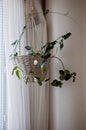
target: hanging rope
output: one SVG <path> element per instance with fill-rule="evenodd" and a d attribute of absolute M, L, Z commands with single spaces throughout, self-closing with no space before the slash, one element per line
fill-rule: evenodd
<path fill-rule="evenodd" d="M 26 34 L 27 44 L 27 46 L 29 41 L 29 43 L 33 48 L 37 49 L 37 44 L 35 44 L 35 37 L 36 39 L 36 43 L 39 38 L 41 39 L 41 33 L 39 32 L 39 28 L 37 24 L 39 23 L 36 23 L 36 20 L 40 20 L 38 18 L 39 16 L 38 15 L 34 15 L 35 11 L 35 6 L 34 8 L 33 1 L 31 0 L 27 1 L 26 2 L 26 6 L 25 4 L 26 8 L 25 12 L 26 11 L 25 13 L 26 25 Z"/>

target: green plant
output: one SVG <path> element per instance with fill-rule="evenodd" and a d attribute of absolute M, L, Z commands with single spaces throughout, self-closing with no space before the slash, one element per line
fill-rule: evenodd
<path fill-rule="evenodd" d="M 55 40 L 56 41 L 46 43 L 44 46 L 43 45 L 39 51 L 34 50 L 36 49 L 34 48 L 33 48 L 30 46 L 25 46 L 26 51 L 27 49 L 28 55 L 28 56 L 35 55 L 33 56 L 38 56 L 41 58 L 41 62 L 40 64 L 42 73 L 43 72 L 47 71 L 47 67 L 46 69 L 45 65 L 48 59 L 55 58 L 61 62 L 62 66 L 62 70 L 59 70 L 59 80 L 55 79 L 51 82 L 51 85 L 54 86 L 58 87 L 62 87 L 64 79 L 66 81 L 67 81 L 72 78 L 73 82 L 75 82 L 76 77 L 76 73 L 74 72 L 71 73 L 69 70 L 65 69 L 64 65 L 62 61 L 59 57 L 53 56 L 52 57 L 51 50 L 56 46 L 54 45 L 58 44 L 58 46 L 60 49 L 61 50 L 63 49 L 64 45 L 64 40 L 67 40 L 71 35 L 71 33 L 70 32 L 66 33 L 67 34 L 61 36 Z M 16 74 L 16 75 L 18 78 L 19 79 L 23 78 L 26 84 L 30 81 L 29 80 L 28 76 L 24 77 L 26 76 L 23 76 L 22 71 L 21 67 L 20 69 L 19 66 L 14 66 L 13 70 L 12 71 L 12 75 Z M 17 40 L 13 43 L 12 44 L 12 45 L 14 49 L 12 55 L 11 53 L 11 57 L 15 57 L 19 56 L 19 53 L 17 52 L 17 48 L 19 45 L 20 43 L 21 45 L 21 39 L 24 33 L 26 27 L 24 26 L 23 30 L 18 40 Z M 30 69 L 29 75 L 33 75 L 39 85 L 41 86 L 43 81 L 39 78 L 41 77 L 37 77 L 35 74 L 35 71 L 31 70 Z M 45 82 L 49 81 L 51 79 L 49 78 L 44 80 L 46 81 Z"/>
<path fill-rule="evenodd" d="M 60 61 L 62 66 L 62 68 L 63 69 L 59 70 L 59 77 L 58 81 L 57 79 L 54 79 L 51 83 L 52 86 L 59 87 L 61 88 L 63 84 L 64 79 L 66 81 L 67 81 L 71 79 L 72 79 L 73 82 L 75 82 L 76 77 L 76 73 L 74 72 L 70 72 L 70 70 L 66 69 L 62 61 L 59 57 L 53 56 L 52 57 L 51 50 L 53 50 L 55 46 L 60 49 L 60 51 L 63 49 L 64 45 L 64 41 L 68 39 L 71 35 L 71 33 L 69 32 L 59 37 L 55 40 L 51 42 L 48 42 L 44 45 L 43 45 L 39 51 L 35 50 L 37 49 L 30 46 L 25 46 L 26 51 L 28 56 L 34 56 L 34 57 L 38 56 L 41 60 L 40 64 L 39 64 L 41 68 L 42 73 L 44 73 L 48 70 L 47 69 L 45 65 L 48 61 L 49 60 L 53 58 L 54 58 Z M 23 76 L 23 72 L 22 68 L 21 68 L 17 65 L 15 65 L 12 71 L 12 75 L 16 74 L 16 75 L 18 78 L 19 79 L 23 78 L 26 84 L 29 82 L 29 77 L 27 76 L 30 75 L 34 77 L 34 78 L 41 87 L 43 81 L 47 82 L 48 81 L 50 80 L 50 77 L 47 79 L 42 80 L 39 76 L 38 78 L 38 76 L 34 70 L 30 70 L 28 74 L 28 75 L 24 75 Z M 24 25 L 23 30 L 19 38 L 20 39 L 18 39 L 12 43 L 13 49 L 13 51 L 11 55 L 10 56 L 11 58 L 15 58 L 19 56 L 19 52 L 18 49 L 21 43 L 21 40 L 26 28 L 26 25 L 25 27 Z M 41 13 L 44 13 L 44 15 L 50 12 L 48 11 L 50 10 L 47 10 Z M 66 16 L 65 13 L 64 15 Z"/>

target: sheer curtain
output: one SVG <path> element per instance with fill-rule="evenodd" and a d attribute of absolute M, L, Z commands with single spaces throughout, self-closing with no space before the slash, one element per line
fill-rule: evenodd
<path fill-rule="evenodd" d="M 28 0 L 24 1 L 25 0 L 4 0 L 4 29 L 5 41 L 6 59 L 6 63 L 7 77 L 8 95 L 8 129 L 11 130 L 48 130 L 48 105 L 49 93 L 49 89 L 48 85 L 44 83 L 43 86 L 39 87 L 36 83 L 32 84 L 31 83 L 26 86 L 23 81 L 19 80 L 11 75 L 13 66 L 11 62 L 10 60 L 9 62 L 9 56 L 11 53 L 12 52 L 11 43 L 18 38 L 21 32 L 23 27 L 25 24 L 25 10 L 26 10 L 28 14 L 28 6 L 25 5 L 29 4 L 29 2 Z M 44 35 L 45 34 L 42 38 L 42 35 L 41 37 L 44 42 L 48 39 L 46 39 L 46 24 L 44 17 L 42 16 L 41 20 L 42 24 L 40 23 L 37 25 L 41 35 L 41 31 Z M 39 1 L 35 0 L 37 1 L 34 0 L 34 6 L 36 9 L 37 12 L 39 8 L 40 10 L 42 10 Z M 35 36 L 34 45 L 35 47 L 36 45 L 38 49 L 39 48 L 41 39 L 37 40 Z M 25 43 L 22 46 L 26 44 L 26 36 L 23 37 L 23 42 L 21 43 Z M 24 54 L 24 50 L 22 48 L 22 54 Z"/>
<path fill-rule="evenodd" d="M 0 130 L 6 130 L 7 126 L 7 119 L 6 121 L 7 117 L 7 94 L 6 89 L 7 91 L 6 82 L 6 78 L 5 63 L 5 50 L 4 46 L 3 31 L 3 0 L 0 0 Z"/>
<path fill-rule="evenodd" d="M 18 38 L 22 30 L 22 28 L 25 24 L 25 21 L 24 16 L 25 18 L 24 9 L 24 1 L 22 0 L 4 0 L 4 33 L 6 56 L 6 65 L 7 77 L 8 95 L 8 130 L 25 130 L 30 129 L 29 108 L 29 94 L 28 87 L 25 87 L 25 86 L 22 81 L 17 80 L 17 78 L 16 77 L 12 77 L 11 73 L 13 66 L 10 60 L 9 61 L 9 56 L 12 52 L 11 44 L 14 40 Z M 25 40 L 23 38 L 23 40 L 25 44 Z"/>

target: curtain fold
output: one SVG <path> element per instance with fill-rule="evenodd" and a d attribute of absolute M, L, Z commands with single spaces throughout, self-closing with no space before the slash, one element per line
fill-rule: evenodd
<path fill-rule="evenodd" d="M 12 52 L 11 43 L 18 39 L 23 27 L 26 23 L 25 12 L 27 9 L 27 15 L 28 13 L 28 7 L 29 5 L 28 0 L 24 1 L 25 0 L 4 0 L 4 33 L 6 56 L 6 64 L 7 76 L 8 96 L 8 130 L 48 130 L 48 111 L 49 89 L 48 84 L 43 83 L 43 84 L 40 88 L 37 83 L 30 83 L 26 86 L 22 80 L 19 80 L 15 77 L 11 75 L 13 66 L 11 62 L 10 60 L 9 62 L 9 56 Z M 46 22 L 42 14 L 39 16 L 40 22 L 41 23 L 38 23 L 37 27 L 39 31 L 40 35 L 39 34 L 39 39 L 37 39 L 36 34 L 36 32 L 34 32 L 34 35 L 33 46 L 37 47 L 38 50 L 41 46 L 41 43 L 39 42 L 43 41 L 44 43 L 47 41 L 47 37 Z M 26 35 L 23 36 L 21 50 L 22 50 L 22 54 L 25 54 L 24 47 L 25 45 L 30 43 L 29 32 L 28 35 L 28 39 L 26 39 Z M 37 1 L 34 0 L 34 7 L 36 10 L 36 12 L 42 11 L 40 3 L 36 0 Z M 25 3 L 25 1 L 28 5 L 27 7 Z M 41 34 L 42 32 L 42 36 Z"/>
<path fill-rule="evenodd" d="M 31 130 L 48 130 L 48 111 L 49 95 L 49 85 L 44 83 L 43 84 L 41 87 L 37 86 L 39 85 L 35 83 L 33 84 L 28 84 L 32 87 L 29 87 L 30 95 L 30 116 L 31 126 Z M 38 15 L 39 12 L 42 12 L 42 8 L 41 5 L 38 0 L 34 0 L 33 3 L 33 12 L 37 14 L 37 15 L 33 17 L 34 21 L 36 25 L 36 26 L 35 30 L 34 28 L 30 30 L 30 25 L 28 20 L 27 23 L 27 30 L 28 36 L 27 41 L 28 41 L 27 45 L 30 45 L 34 47 L 38 50 L 40 50 L 41 46 L 47 42 L 47 32 L 46 21 L 42 13 Z M 26 3 L 26 16 L 28 16 L 29 10 L 28 11 L 29 5 L 27 0 Z M 30 37 L 33 36 L 32 38 Z"/>
<path fill-rule="evenodd" d="M 9 60 L 9 56 L 12 52 L 11 43 L 18 39 L 23 27 L 25 24 L 25 12 L 24 1 L 22 0 L 4 0 L 4 13 L 5 11 L 4 18 L 4 33 L 6 56 L 6 65 L 7 77 L 8 95 L 8 129 L 11 130 L 31 130 L 30 127 L 30 120 L 29 99 L 29 88 L 24 86 L 26 85 L 21 81 L 11 75 L 13 66 L 12 62 Z M 23 39 L 23 43 L 27 42 L 26 41 L 24 37 Z"/>

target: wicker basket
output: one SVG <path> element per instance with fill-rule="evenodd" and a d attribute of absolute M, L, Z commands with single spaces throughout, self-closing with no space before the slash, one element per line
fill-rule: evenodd
<path fill-rule="evenodd" d="M 21 55 L 23 56 L 19 56 L 12 58 L 13 64 L 17 65 L 22 71 L 23 75 L 28 76 L 29 77 L 29 81 L 32 82 L 36 81 L 35 80 L 34 77 L 34 76 L 38 77 L 40 77 L 40 78 L 43 82 L 47 74 L 47 71 L 43 72 L 41 69 L 41 64 L 40 66 L 41 61 L 41 57 L 37 55 L 33 56 Z M 45 66 L 48 71 L 49 60 L 45 63 Z M 30 71 L 34 71 L 35 73 L 35 75 L 33 76 L 34 75 L 30 75 Z M 38 64 L 33 64 L 36 62 Z"/>

